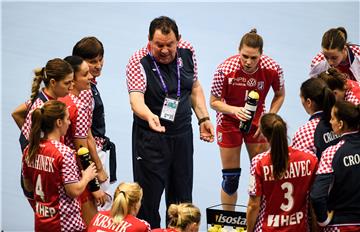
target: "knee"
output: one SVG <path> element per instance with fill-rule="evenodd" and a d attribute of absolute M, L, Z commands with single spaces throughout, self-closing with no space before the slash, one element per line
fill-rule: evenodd
<path fill-rule="evenodd" d="M 222 170 L 223 176 L 222 187 L 223 191 L 229 195 L 230 195 L 234 194 L 237 190 L 238 188 L 239 180 L 241 172 L 241 168 L 237 168 L 233 169 L 224 169 Z"/>

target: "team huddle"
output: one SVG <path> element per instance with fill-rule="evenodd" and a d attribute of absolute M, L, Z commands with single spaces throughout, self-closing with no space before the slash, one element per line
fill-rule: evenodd
<path fill-rule="evenodd" d="M 201 214 L 199 208 L 192 204 L 193 172 L 193 130 L 191 120 L 193 110 L 197 118 L 201 140 L 212 143 L 216 137 L 222 163 L 221 201 L 224 210 L 233 210 L 237 200 L 237 191 L 241 174 L 240 157 L 241 146 L 244 141 L 251 162 L 247 216 L 247 231 L 360 231 L 360 154 L 360 46 L 347 42 L 347 32 L 343 27 L 333 28 L 324 33 L 321 45 L 323 50 L 311 61 L 311 72 L 299 88 L 302 105 L 311 118 L 298 129 L 289 144 L 286 123 L 278 113 L 285 98 L 285 86 L 283 70 L 275 60 L 263 54 L 263 39 L 254 28 L 244 35 L 239 44 L 239 53 L 227 59 L 216 68 L 211 86 L 210 107 L 217 112 L 215 130 L 212 124 L 206 105 L 205 95 L 199 80 L 195 50 L 190 43 L 182 39 L 175 21 L 165 15 L 152 20 L 149 28 L 148 45 L 133 54 L 126 67 L 126 80 L 131 108 L 134 114 L 132 137 L 132 154 L 134 183 L 120 183 L 113 194 L 109 192 L 109 185 L 116 181 L 116 161 L 115 144 L 106 136 L 104 107 L 97 84 L 103 66 L 104 52 L 103 44 L 95 37 L 85 37 L 75 44 L 70 57 L 50 59 L 43 68 L 35 69 L 30 99 L 16 108 L 12 115 L 21 132 L 20 143 L 23 154 L 22 161 L 21 186 L 34 212 L 36 231 L 121 231 L 125 232 L 166 231 L 182 232 L 199 231 Z M 164 189 L 167 210 L 166 221 L 167 229 L 161 229 L 159 207 Z M 77 151 L 86 148 L 92 161 L 90 165 L 84 166 Z M 250 91 L 258 93 L 257 106 L 249 107 L 247 101 Z M 265 99 L 271 87 L 274 93 L 269 110 L 265 110 Z M 239 124 L 251 121 L 249 131 L 239 130 Z M 97 183 L 95 188 L 89 186 Z"/>

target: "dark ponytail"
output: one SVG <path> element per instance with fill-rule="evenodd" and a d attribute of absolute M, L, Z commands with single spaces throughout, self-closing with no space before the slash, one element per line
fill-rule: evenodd
<path fill-rule="evenodd" d="M 331 111 L 332 107 L 334 104 L 336 99 L 334 94 L 328 87 L 326 83 L 323 79 L 319 78 L 309 78 L 309 79 L 303 82 L 300 88 L 301 95 L 305 100 L 309 99 L 314 102 L 316 106 L 315 111 L 323 111 L 326 123 L 329 123 L 331 116 Z"/>
<path fill-rule="evenodd" d="M 271 150 L 270 150 L 274 176 L 275 179 L 280 179 L 285 172 L 288 166 L 288 159 L 289 161 L 288 147 L 287 128 L 286 124 L 280 116 L 276 114 L 272 113 L 267 113 L 262 116 L 260 124 L 262 133 L 266 137 L 270 144 Z"/>

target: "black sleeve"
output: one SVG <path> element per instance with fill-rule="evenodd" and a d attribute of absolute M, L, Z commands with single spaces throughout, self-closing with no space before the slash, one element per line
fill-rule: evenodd
<path fill-rule="evenodd" d="M 328 196 L 334 177 L 335 176 L 331 173 L 332 174 L 325 174 L 317 175 L 311 190 L 310 195 L 311 200 L 317 219 L 318 222 L 324 222 L 327 218 L 327 206 Z"/>

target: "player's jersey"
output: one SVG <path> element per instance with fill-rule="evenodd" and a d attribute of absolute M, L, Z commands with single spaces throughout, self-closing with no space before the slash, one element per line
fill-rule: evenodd
<path fill-rule="evenodd" d="M 354 80 L 356 81 L 360 81 L 360 48 L 358 45 L 350 44 L 351 45 L 347 45 L 348 57 L 348 64 L 343 65 L 339 65 L 337 68 L 346 75 L 348 79 Z M 312 77 L 317 75 L 325 71 L 327 71 L 330 67 L 322 52 L 319 52 L 313 59 L 311 63 L 311 70 L 309 75 Z"/>
<path fill-rule="evenodd" d="M 289 146 L 289 164 L 286 172 L 282 178 L 278 180 L 274 180 L 273 173 L 273 168 L 269 151 L 259 154 L 253 158 L 252 162 L 249 189 L 249 195 L 254 196 L 261 196 L 261 203 L 259 215 L 255 227 L 255 231 L 308 231 L 308 213 L 309 199 L 308 199 L 310 188 L 314 178 L 317 165 L 317 158 L 311 152 L 295 149 Z"/>
<path fill-rule="evenodd" d="M 90 232 L 100 232 L 98 231 L 107 232 L 151 232 L 150 225 L 145 221 L 137 218 L 129 214 L 118 224 L 114 224 L 113 220 L 112 219 L 109 215 L 110 211 L 100 211 L 99 213 L 95 215 L 90 224 L 87 231 Z"/>
<path fill-rule="evenodd" d="M 66 97 L 58 99 L 63 102 L 67 105 L 69 111 L 69 115 L 71 123 L 67 132 L 65 136 L 65 144 L 75 150 L 75 146 L 73 142 L 75 138 L 87 138 L 89 130 L 91 127 L 92 119 L 93 105 L 93 101 L 92 97 L 88 97 L 81 95 L 79 95 L 83 97 L 78 97 L 70 93 Z"/>
<path fill-rule="evenodd" d="M 351 102 L 356 105 L 360 104 L 360 82 L 349 80 L 348 79 L 346 83 L 347 89 L 345 92 L 345 96 L 344 100 L 347 101 Z"/>
<path fill-rule="evenodd" d="M 318 111 L 312 115 L 307 123 L 299 128 L 295 133 L 294 137 L 292 139 L 292 147 L 304 150 L 308 150 L 313 152 L 320 159 L 322 152 L 328 147 L 335 144 L 339 141 L 339 136 L 333 133 L 331 126 L 322 119 L 323 115 L 323 111 Z"/>
<path fill-rule="evenodd" d="M 252 123 L 258 126 L 259 119 L 265 110 L 265 99 L 271 86 L 271 88 L 275 91 L 281 90 L 284 86 L 284 81 L 282 68 L 273 60 L 269 56 L 261 55 L 257 71 L 251 74 L 244 72 L 241 67 L 240 58 L 240 54 L 229 58 L 219 65 L 214 75 L 211 88 L 211 94 L 223 100 L 227 104 L 234 106 L 243 107 L 246 101 L 248 93 L 252 90 L 256 90 L 260 96 L 257 109 Z M 239 124 L 240 120 L 233 115 L 217 112 L 217 125 L 227 126 L 225 124 Z"/>
<path fill-rule="evenodd" d="M 159 228 L 151 230 L 151 232 L 177 232 L 179 231 L 173 228 Z"/>
<path fill-rule="evenodd" d="M 28 149 L 26 147 L 23 159 L 23 174 L 24 178 L 30 180 L 34 187 L 35 211 L 35 231 L 61 231 L 65 232 L 76 231 L 82 231 L 85 227 L 81 215 L 79 201 L 70 197 L 66 194 L 64 185 L 78 182 L 80 178 L 80 173 L 76 163 L 74 151 L 60 142 L 53 140 L 42 140 L 39 149 L 37 156 L 34 161 L 30 163 L 26 160 Z"/>
<path fill-rule="evenodd" d="M 358 130 L 354 132 L 350 132 L 343 134 L 339 143 L 326 149 L 321 158 L 317 172 L 317 175 L 328 174 L 332 174 L 334 178 L 328 193 L 327 209 L 334 210 L 334 215 L 330 225 L 334 226 L 349 225 L 357 225 L 360 232 L 360 196 L 359 192 L 360 186 L 360 157 L 359 153 L 360 149 L 360 135 Z"/>
<path fill-rule="evenodd" d="M 35 109 L 42 107 L 45 102 L 52 99 L 50 96 L 46 95 L 44 91 L 41 91 L 35 99 L 33 103 L 32 104 L 30 100 L 25 103 L 29 108 L 29 109 L 26 116 L 25 121 L 21 129 L 21 131 L 20 142 L 22 151 L 23 151 L 28 143 L 30 133 L 32 122 L 31 117 L 32 119 L 32 114 Z"/>

